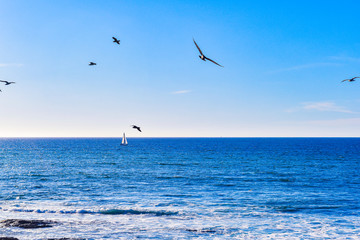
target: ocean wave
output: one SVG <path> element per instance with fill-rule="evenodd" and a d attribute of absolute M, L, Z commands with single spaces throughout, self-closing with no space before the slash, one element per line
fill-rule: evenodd
<path fill-rule="evenodd" d="M 178 215 L 178 212 L 164 211 L 143 210 L 126 209 L 112 209 L 108 210 L 104 210 L 99 212 L 99 213 L 109 215 L 141 215 L 145 214 L 159 216 L 165 216 Z"/>
<path fill-rule="evenodd" d="M 160 176 L 155 178 L 160 179 L 167 180 L 172 179 L 183 179 L 186 177 L 180 176 Z"/>
<path fill-rule="evenodd" d="M 218 183 L 220 184 L 216 184 L 213 186 L 222 187 L 232 187 L 236 186 L 236 184 L 228 183 Z"/>
<path fill-rule="evenodd" d="M 283 206 L 275 207 L 274 209 L 280 212 L 287 213 L 295 212 L 308 211 L 313 211 L 330 210 L 337 209 L 341 208 L 341 206 L 335 205 L 316 205 L 312 206 Z"/>
<path fill-rule="evenodd" d="M 180 214 L 178 212 L 159 210 L 153 210 L 125 209 L 110 209 L 97 211 L 91 210 L 87 210 L 83 209 L 79 210 L 57 210 L 35 209 L 24 209 L 20 208 L 8 209 L 1 209 L 0 207 L 0 210 L 5 211 L 19 212 L 28 213 L 48 213 L 69 214 L 92 214 L 113 215 L 146 215 L 165 216 L 169 216 L 176 215 Z"/>
<path fill-rule="evenodd" d="M 176 163 L 158 163 L 159 165 L 168 166 L 190 166 L 190 164 Z"/>
<path fill-rule="evenodd" d="M 198 195 L 184 194 L 163 194 L 165 195 L 161 195 L 165 197 L 178 198 L 195 198 L 196 196 L 196 198 L 200 197 Z"/>

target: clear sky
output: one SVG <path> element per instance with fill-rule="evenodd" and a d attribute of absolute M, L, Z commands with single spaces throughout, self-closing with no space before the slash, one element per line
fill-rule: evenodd
<path fill-rule="evenodd" d="M 0 137 L 119 137 L 125 131 L 129 137 L 269 137 L 360 136 L 360 81 L 340 83 L 344 79 L 360 75 L 360 1 L 267 1 L 198 1 L 76 0 L 0 0 L 0 79 L 17 82 L 8 86 L 0 85 Z M 192 40 L 193 36 L 206 56 L 222 64 L 225 68 L 199 60 L 197 50 Z M 131 123 L 142 127 L 142 134 L 130 128 Z M 121 40 L 120 47 L 112 42 L 113 35 Z M 97 62 L 97 66 L 88 66 L 89 61 Z"/>

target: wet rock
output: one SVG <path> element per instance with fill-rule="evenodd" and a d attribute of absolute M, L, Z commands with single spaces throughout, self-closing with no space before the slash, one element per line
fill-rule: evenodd
<path fill-rule="evenodd" d="M 190 232 L 205 233 L 216 233 L 216 231 L 215 230 L 207 229 L 199 229 L 201 230 L 193 229 L 187 229 L 185 230 Z"/>
<path fill-rule="evenodd" d="M 41 228 L 52 227 L 52 223 L 55 223 L 51 221 L 37 220 L 26 220 L 12 219 L 8 219 L 0 222 L 0 224 L 1 224 L 6 227 L 16 227 L 28 229 Z"/>

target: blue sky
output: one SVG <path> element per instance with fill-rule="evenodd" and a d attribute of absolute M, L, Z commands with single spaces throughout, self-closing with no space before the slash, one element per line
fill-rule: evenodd
<path fill-rule="evenodd" d="M 14 85 L 0 87 L 0 137 L 118 137 L 125 131 L 129 137 L 248 137 L 360 136 L 360 81 L 340 83 L 343 79 L 360 75 L 360 25 L 358 18 L 360 6 L 358 1 L 139 1 L 96 1 L 0 0 L 0 79 L 15 81 Z M 195 46 L 192 41 L 193 36 L 207 56 L 222 64 L 224 68 L 200 60 Z M 129 128 L 132 123 L 142 127 L 143 134 Z M 120 46 L 111 42 L 114 35 L 122 41 Z M 97 62 L 97 66 L 91 67 L 87 65 L 89 61 Z"/>

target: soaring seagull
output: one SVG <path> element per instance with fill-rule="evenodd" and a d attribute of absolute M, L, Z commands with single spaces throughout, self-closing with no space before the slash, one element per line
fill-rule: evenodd
<path fill-rule="evenodd" d="M 212 62 L 221 67 L 224 67 L 211 59 L 206 57 L 202 52 L 198 45 L 197 44 L 193 38 L 193 40 L 197 48 L 201 55 L 199 55 L 199 58 L 204 61 L 208 60 Z"/>
<path fill-rule="evenodd" d="M 139 127 L 135 125 L 131 125 L 132 127 L 132 128 L 136 129 L 141 132 L 142 132 L 140 128 L 141 127 Z"/>
<path fill-rule="evenodd" d="M 118 43 L 116 44 L 120 45 L 120 40 L 116 39 L 118 38 L 112 37 L 113 38 L 113 42 Z"/>
<path fill-rule="evenodd" d="M 97 65 L 97 64 L 93 62 L 89 62 L 89 66 Z"/>
<path fill-rule="evenodd" d="M 356 78 L 360 78 L 360 77 L 352 77 L 354 78 L 342 80 L 341 82 L 347 81 L 351 82 L 355 81 Z"/>
<path fill-rule="evenodd" d="M 3 80 L 0 80 L 0 82 L 4 82 L 6 86 L 7 85 L 14 84 L 16 82 L 11 82 Z"/>

